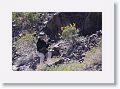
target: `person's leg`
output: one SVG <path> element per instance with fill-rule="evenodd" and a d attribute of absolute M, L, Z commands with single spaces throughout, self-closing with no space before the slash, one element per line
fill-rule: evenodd
<path fill-rule="evenodd" d="M 50 51 L 48 51 L 46 55 L 46 58 L 47 60 L 51 58 L 52 56 L 52 52 Z"/>
<path fill-rule="evenodd" d="M 39 52 L 38 55 L 40 58 L 40 64 L 44 62 L 45 56 L 44 54 Z"/>

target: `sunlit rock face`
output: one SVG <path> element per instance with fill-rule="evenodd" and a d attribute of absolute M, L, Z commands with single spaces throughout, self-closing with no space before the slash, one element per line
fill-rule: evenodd
<path fill-rule="evenodd" d="M 44 31 L 49 35 L 51 39 L 53 39 L 57 40 L 59 36 L 58 37 L 58 32 L 61 32 L 61 27 L 64 26 L 65 26 L 72 23 L 76 23 L 76 27 L 80 30 L 80 35 L 84 35 L 84 36 L 93 34 L 94 33 L 97 31 L 102 29 L 102 13 L 100 12 L 62 12 L 56 15 L 48 22 L 46 26 L 43 30 Z"/>

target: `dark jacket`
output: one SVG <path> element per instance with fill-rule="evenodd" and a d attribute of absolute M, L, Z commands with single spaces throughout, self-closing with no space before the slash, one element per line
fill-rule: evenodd
<path fill-rule="evenodd" d="M 42 53 L 45 54 L 48 52 L 48 48 L 49 44 L 47 44 L 44 40 L 38 39 L 37 46 L 37 51 Z"/>

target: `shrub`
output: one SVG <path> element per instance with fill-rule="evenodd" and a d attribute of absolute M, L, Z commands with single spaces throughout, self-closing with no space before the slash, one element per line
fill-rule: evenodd
<path fill-rule="evenodd" d="M 76 29 L 75 23 L 68 25 L 64 27 L 61 27 L 62 33 L 61 35 L 63 39 L 68 40 L 70 40 L 77 35 L 78 31 L 79 33 L 78 29 Z"/>
<path fill-rule="evenodd" d="M 17 49 L 22 46 L 27 45 L 27 43 L 32 43 L 34 39 L 33 40 L 33 35 L 29 33 L 26 33 L 20 37 L 18 37 L 16 43 L 16 47 Z"/>
<path fill-rule="evenodd" d="M 33 24 L 38 20 L 40 15 L 39 14 L 41 13 L 31 12 L 13 12 L 12 15 L 12 21 L 16 21 L 14 22 L 18 25 L 24 24 L 22 23 L 26 22 L 32 24 Z"/>

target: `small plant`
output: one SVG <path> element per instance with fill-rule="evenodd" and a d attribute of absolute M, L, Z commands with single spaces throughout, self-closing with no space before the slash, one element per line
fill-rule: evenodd
<path fill-rule="evenodd" d="M 18 48 L 24 45 L 27 45 L 27 43 L 32 43 L 34 39 L 33 40 L 33 35 L 29 33 L 25 33 L 25 34 L 18 38 L 16 42 L 16 48 Z"/>
<path fill-rule="evenodd" d="M 67 25 L 68 26 L 61 27 L 62 33 L 61 35 L 63 39 L 68 40 L 72 39 L 73 37 L 77 35 L 79 31 L 76 27 L 76 24 L 75 23 L 71 24 Z"/>
<path fill-rule="evenodd" d="M 28 13 L 27 17 L 30 22 L 33 23 L 39 19 L 39 14 L 38 14 L 34 12 L 35 13 Z"/>

